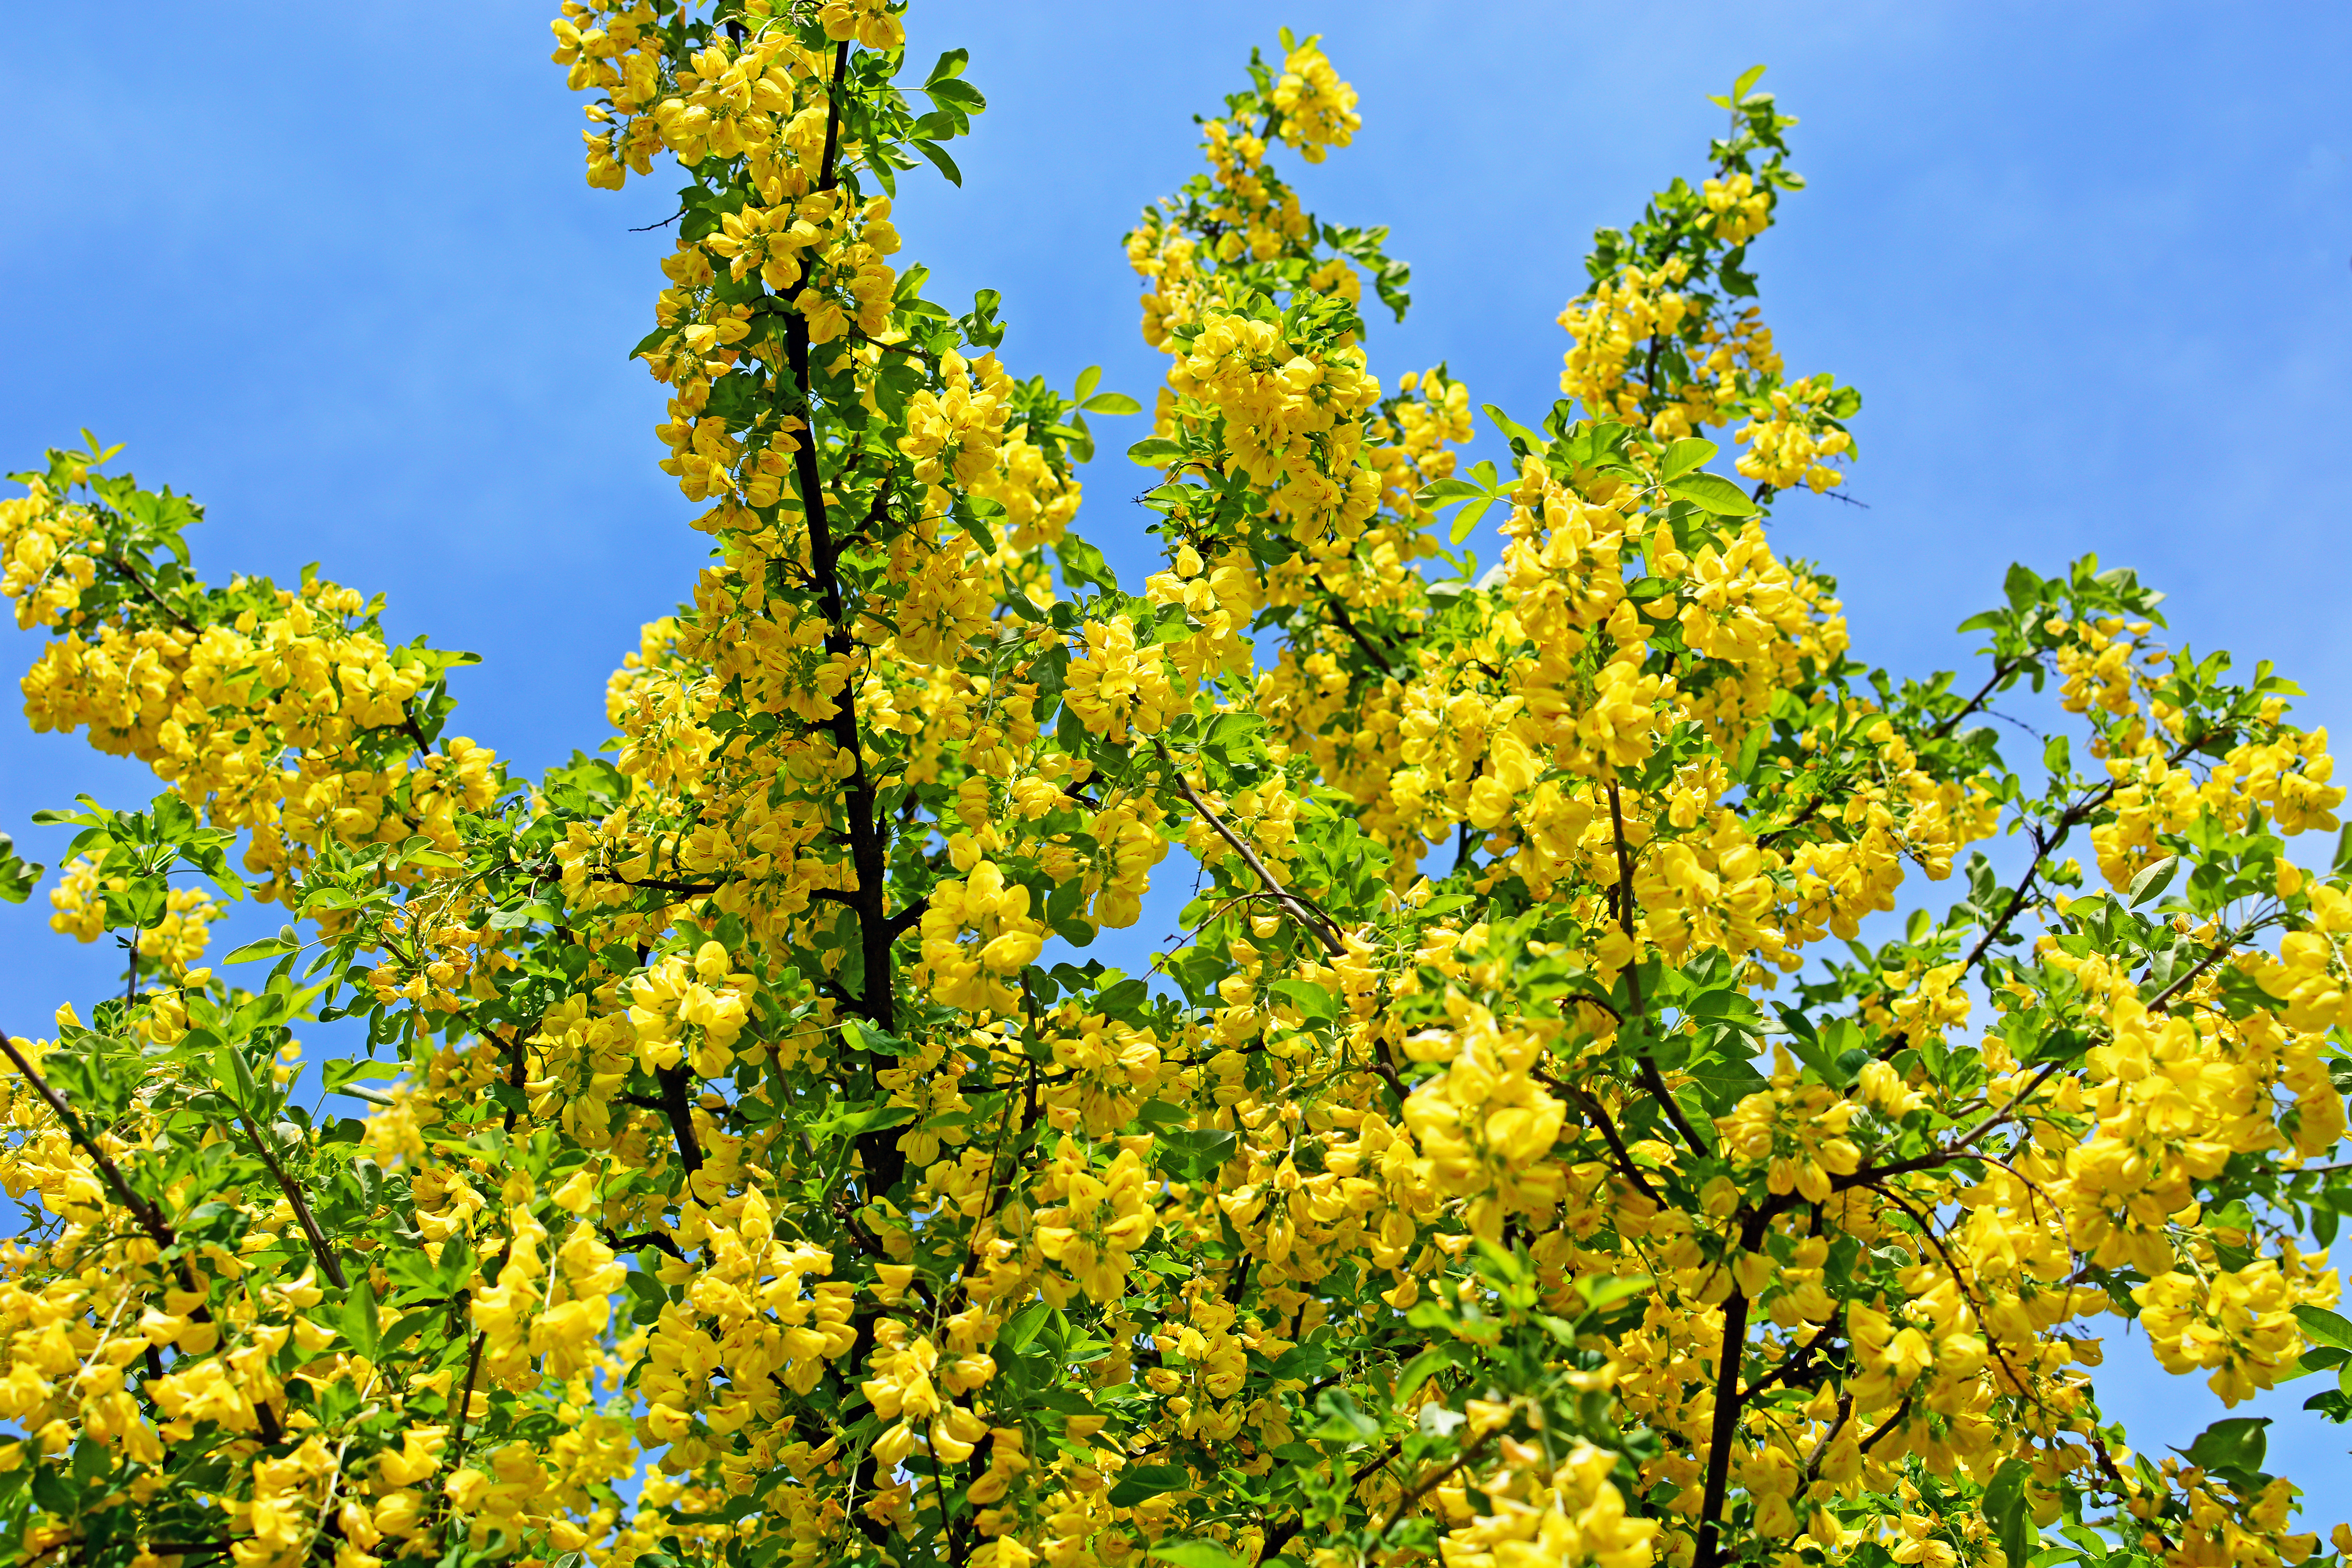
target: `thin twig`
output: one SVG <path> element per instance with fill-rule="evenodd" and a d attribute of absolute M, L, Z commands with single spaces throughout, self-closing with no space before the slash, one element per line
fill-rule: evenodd
<path fill-rule="evenodd" d="M 1622 931 L 1633 949 L 1625 972 L 1633 1014 L 1638 1018 L 1646 1015 L 1640 977 L 1640 950 L 1634 924 L 1634 898 L 1631 848 L 1626 836 L 1619 787 L 1612 778 L 1607 785 L 1618 869 L 1618 912 Z M 1645 1089 L 1657 1100 L 1664 1115 L 1694 1152 L 1705 1156 L 1709 1147 L 1664 1084 L 1661 1071 L 1646 1048 L 1635 1049 L 1637 1071 Z"/>
<path fill-rule="evenodd" d="M 1295 920 L 1310 931 L 1331 957 L 1344 956 L 1345 950 L 1336 923 L 1309 907 L 1286 888 L 1245 842 L 1236 836 L 1190 783 L 1162 743 L 1153 742 L 1160 758 L 1169 763 L 1176 786 L 1201 816 L 1243 859 L 1272 895 Z"/>
<path fill-rule="evenodd" d="M 300 1191 L 276 1157 L 266 1138 L 244 1106 L 231 1100 L 232 1109 L 294 1212 L 316 1259 L 338 1289 L 348 1289 L 349 1284 L 331 1246 L 317 1223 Z"/>
<path fill-rule="evenodd" d="M 45 1100 L 64 1125 L 72 1140 L 89 1155 L 118 1198 L 159 1246 L 167 1248 L 176 1244 L 176 1234 L 160 1211 L 133 1193 L 113 1161 L 100 1148 L 72 1108 L 33 1068 L 5 1031 L 0 1031 L 0 1049 Z"/>
<path fill-rule="evenodd" d="M 1471 1447 L 1461 1451 L 1454 1460 L 1420 1479 L 1400 1496 L 1381 1529 L 1384 1536 L 1421 1499 L 1448 1478 L 1477 1460 L 1491 1443 L 1496 1434 L 1490 1432 L 1481 1436 Z"/>

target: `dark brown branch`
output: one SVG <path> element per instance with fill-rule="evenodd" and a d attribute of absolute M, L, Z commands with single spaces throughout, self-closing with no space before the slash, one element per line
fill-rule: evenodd
<path fill-rule="evenodd" d="M 1969 715 L 1979 710 L 2005 680 L 2030 661 L 2025 658 L 1999 661 L 1991 676 L 1977 692 L 1958 710 L 1928 732 L 1929 738 L 1939 739 L 1948 735 Z"/>
<path fill-rule="evenodd" d="M 268 1142 L 245 1107 L 231 1100 L 233 1110 L 297 1217 L 314 1257 L 337 1289 L 347 1289 L 350 1286 L 332 1247 L 321 1230 L 299 1190 L 278 1161 Z"/>
<path fill-rule="evenodd" d="M 1355 623 L 1342 602 L 1326 587 L 1325 601 L 1340 628 L 1351 638 L 1385 675 L 1394 677 L 1395 671 L 1392 663 Z"/>
<path fill-rule="evenodd" d="M 130 580 L 144 596 L 184 630 L 201 637 L 203 629 L 163 598 L 158 591 L 148 583 L 128 558 L 116 554 L 106 558 L 107 562 Z"/>
<path fill-rule="evenodd" d="M 430 756 L 433 750 L 432 744 L 424 734 L 409 703 L 404 702 L 402 712 L 402 730 L 411 741 L 419 755 Z"/>
<path fill-rule="evenodd" d="M 1889 1418 L 1858 1444 L 1858 1452 L 1865 1454 L 1882 1439 L 1901 1426 L 1907 1417 L 1913 1402 L 1913 1396 L 1906 1394 Z"/>
<path fill-rule="evenodd" d="M 1641 987 L 1639 943 L 1634 926 L 1634 895 L 1631 850 L 1626 835 L 1619 789 L 1613 778 L 1607 786 L 1619 874 L 1617 900 L 1621 929 L 1633 949 L 1625 973 L 1634 1017 L 1644 1017 L 1646 1011 Z M 1654 1058 L 1645 1048 L 1636 1050 L 1637 1073 L 1646 1090 L 1657 1100 L 1664 1114 L 1693 1151 L 1705 1156 L 1709 1147 L 1666 1087 Z"/>
<path fill-rule="evenodd" d="M 1234 834 L 1189 782 L 1163 745 L 1154 742 L 1155 751 L 1169 764 L 1176 787 L 1207 824 L 1234 849 L 1260 880 L 1270 895 L 1299 923 L 1314 934 L 1329 956 L 1339 957 L 1345 952 L 1337 924 L 1288 890 L 1245 842 Z"/>
<path fill-rule="evenodd" d="M 1777 1383 L 1790 1384 L 1819 1346 L 1832 1333 L 1835 1324 L 1824 1323 L 1778 1364 L 1748 1387 L 1746 1397 L 1751 1398 L 1768 1390 Z"/>
<path fill-rule="evenodd" d="M 662 1110 L 670 1123 L 679 1155 L 688 1173 L 690 1192 L 692 1176 L 703 1166 L 703 1157 L 692 1122 L 692 1106 L 686 1092 L 692 1075 L 683 1064 L 675 1067 L 656 1068 L 655 1075 L 662 1091 Z"/>
<path fill-rule="evenodd" d="M 1447 1464 L 1435 1469 L 1417 1481 L 1401 1495 L 1381 1527 L 1381 1532 L 1384 1536 L 1422 1498 L 1451 1476 L 1477 1460 L 1493 1440 L 1496 1434 L 1489 1432 Z"/>
<path fill-rule="evenodd" d="M 1988 1321 L 1987 1313 L 1941 1237 L 1936 1233 L 1927 1216 L 1901 1196 L 1884 1185 L 1874 1184 L 1870 1188 L 1900 1207 L 1940 1258 L 1964 1303 L 1974 1312 L 1990 1350 L 2007 1373 L 2020 1396 L 2042 1403 L 2011 1363 Z"/>
<path fill-rule="evenodd" d="M 1736 1288 L 1724 1304 L 1724 1330 L 1719 1347 L 1717 1385 L 1696 1551 L 1693 1568 L 1716 1568 L 1721 1560 L 1720 1522 L 1727 1491 L 1730 1460 L 1741 1407 L 1740 1375 L 1750 1303 Z"/>
<path fill-rule="evenodd" d="M 846 38 L 838 41 L 829 87 L 825 141 L 822 155 L 817 190 L 829 193 L 835 186 L 837 174 L 836 163 L 841 120 L 841 93 L 845 76 L 850 43 Z"/>
<path fill-rule="evenodd" d="M 680 1261 L 685 1261 L 685 1255 L 675 1239 L 664 1234 L 648 1232 L 625 1237 L 614 1236 L 608 1231 L 604 1233 L 607 1245 L 615 1252 L 635 1251 L 646 1247 L 652 1247 Z"/>
<path fill-rule="evenodd" d="M 673 892 L 685 896 L 698 896 L 714 892 L 726 886 L 727 882 L 692 883 L 658 879 L 632 879 L 616 876 L 601 876 L 593 879 L 600 883 L 619 885 L 635 889 L 644 889 Z"/>
<path fill-rule="evenodd" d="M 504 1118 L 504 1131 L 511 1134 L 520 1117 L 520 1103 L 527 1083 L 527 1044 L 518 1026 L 514 1031 L 512 1039 L 502 1043 L 508 1046 L 509 1059 L 508 1085 L 517 1098 L 519 1103 L 506 1108 Z"/>
<path fill-rule="evenodd" d="M 2120 781 L 2110 780 L 2085 794 L 2064 811 L 2045 837 L 2038 828 L 2034 834 L 2035 855 L 2000 916 L 1988 928 L 1962 962 L 1960 974 L 1964 980 L 2028 903 L 2042 866 L 2072 832 L 2116 794 Z M 2168 765 L 2179 764 L 2194 748 L 2186 742 L 2167 755 Z"/>
<path fill-rule="evenodd" d="M 1799 1485 L 1791 1498 L 1791 1503 L 1801 1498 L 1819 1478 L 1822 1465 L 1831 1444 L 1851 1418 L 1853 1405 L 1852 1393 L 1841 1393 L 1837 1401 L 1835 1419 L 1819 1436 L 1805 1462 Z"/>
<path fill-rule="evenodd" d="M 1648 1181 L 1633 1160 L 1617 1128 L 1598 1099 L 1584 1090 L 1555 1082 L 1553 1086 L 1559 1088 L 1580 1107 L 1609 1145 L 1620 1172 L 1643 1196 L 1662 1208 L 1665 1206 L 1665 1200 Z"/>
<path fill-rule="evenodd" d="M 29 1082 L 61 1121 L 71 1138 L 92 1160 L 120 1202 L 159 1246 L 167 1248 L 176 1245 L 176 1234 L 160 1210 L 134 1194 L 112 1160 L 100 1148 L 79 1118 L 62 1096 L 41 1077 L 16 1047 L 14 1040 L 0 1029 L 0 1047 L 19 1073 Z"/>

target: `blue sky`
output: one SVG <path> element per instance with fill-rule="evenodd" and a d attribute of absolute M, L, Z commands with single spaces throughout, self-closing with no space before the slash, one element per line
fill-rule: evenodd
<path fill-rule="evenodd" d="M 1630 221 L 1651 188 L 1696 169 L 1719 115 L 1703 100 L 1758 60 L 1799 126 L 1793 163 L 1811 179 L 1753 255 L 1790 371 L 1829 370 L 1864 391 L 1853 508 L 1796 495 L 1779 509 L 1777 542 L 1841 578 L 1859 656 L 1918 674 L 1966 658 L 1951 626 L 1994 599 L 2010 560 L 2052 568 L 2089 550 L 2165 587 L 2178 638 L 2273 660 L 2310 691 L 2300 716 L 2342 732 L 2352 712 L 2346 436 L 2352 427 L 2352 121 L 2342 110 L 2352 12 L 2334 5 L 1509 4 L 1094 5 L 919 0 L 909 27 L 918 59 L 961 45 L 993 106 L 957 151 L 965 187 L 910 179 L 898 221 L 943 303 L 1002 290 L 1008 363 L 1066 384 L 1087 364 L 1147 399 L 1157 379 L 1118 241 L 1139 206 L 1194 168 L 1191 127 L 1281 25 L 1316 32 L 1364 99 L 1359 142 L 1300 180 L 1309 204 L 1338 222 L 1386 224 L 1414 270 L 1412 318 L 1371 340 L 1383 375 L 1446 360 L 1474 394 L 1530 419 L 1551 403 L 1564 338 L 1554 324 L 1594 226 Z M 659 178 L 614 197 L 581 183 L 577 106 L 547 60 L 546 6 L 503 0 L 434 0 L 394 12 L 249 1 L 231 8 L 153 8 L 131 30 L 76 5 L 24 9 L 0 68 L 17 151 L 0 172 L 1 460 L 16 468 L 90 426 L 143 478 L 203 500 L 200 566 L 293 577 L 303 563 L 391 600 L 394 630 L 481 652 L 454 726 L 534 770 L 602 738 L 602 679 L 644 621 L 685 595 L 703 543 L 655 460 L 658 388 L 624 356 L 647 326 L 665 237 L 626 232 L 671 211 Z M 144 771 L 17 729 L 0 741 L 0 828 L 54 865 L 62 837 L 25 819 L 86 789 L 124 805 L 153 793 Z M 0 914 L 0 1027 L 36 1032 L 56 1002 L 108 989 L 113 959 L 47 933 L 40 894 Z M 2218 1409 L 2197 1382 L 2167 1379 L 2118 1334 L 2100 1386 L 2146 1448 L 2186 1441 Z M 2346 1436 L 2295 1411 L 2315 1379 L 2266 1397 L 2275 1462 L 2307 1488 L 2323 1528 L 2352 1491 Z M 1128 573 L 1149 559 L 1120 422 L 1108 420 L 1078 527 Z M 1 633 L 0 667 L 22 668 L 34 639 Z"/>

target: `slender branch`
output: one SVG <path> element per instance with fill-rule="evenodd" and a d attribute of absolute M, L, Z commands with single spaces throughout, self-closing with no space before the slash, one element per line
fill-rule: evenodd
<path fill-rule="evenodd" d="M 404 701 L 402 711 L 402 729 L 412 742 L 418 754 L 429 757 L 434 747 L 425 735 L 410 704 Z"/>
<path fill-rule="evenodd" d="M 1907 1417 L 1913 1403 L 1913 1396 L 1906 1394 L 1889 1418 L 1858 1444 L 1858 1451 L 1865 1454 L 1882 1439 L 1902 1425 Z"/>
<path fill-rule="evenodd" d="M 2252 933 L 2254 926 L 2248 926 L 2216 944 L 2198 963 L 2168 984 L 2146 1005 L 2149 1011 L 2164 1009 L 2172 999 L 2200 978 L 2225 956 L 2234 952 L 2238 943 Z"/>
<path fill-rule="evenodd" d="M 1337 922 L 1288 890 L 1249 847 L 1223 821 L 1190 783 L 1162 743 L 1154 741 L 1154 749 L 1168 767 L 1179 791 L 1207 823 L 1244 861 L 1274 899 L 1298 922 L 1315 935 L 1328 955 L 1339 958 L 1346 952 Z M 1375 1058 L 1371 1068 L 1385 1082 L 1401 1107 L 1408 1094 L 1385 1036 L 1374 1035 Z"/>
<path fill-rule="evenodd" d="M 1746 1396 L 1751 1398 L 1779 1383 L 1791 1382 L 1801 1367 L 1834 1330 L 1834 1323 L 1824 1323 L 1769 1372 L 1749 1385 Z"/>
<path fill-rule="evenodd" d="M 1342 602 L 1327 586 L 1324 602 L 1330 610 L 1339 627 L 1351 638 L 1385 675 L 1393 677 L 1396 671 L 1390 660 L 1355 623 Z"/>
<path fill-rule="evenodd" d="M 504 1131 L 509 1133 L 513 1131 L 520 1115 L 520 1102 L 527 1082 L 527 1045 L 518 1026 L 510 1041 L 501 1042 L 508 1046 L 509 1057 L 509 1086 L 518 1099 L 518 1104 L 508 1106 L 504 1115 Z"/>
<path fill-rule="evenodd" d="M 471 1435 L 470 1428 L 471 1401 L 487 1338 L 487 1331 L 478 1331 L 471 1337 L 466 1371 L 458 1400 L 450 1412 L 457 1425 L 458 1436 L 448 1468 L 453 1472 L 462 1468 Z"/>
<path fill-rule="evenodd" d="M 1155 741 L 1154 747 L 1162 761 L 1169 763 L 1177 789 L 1208 824 L 1242 858 L 1270 893 L 1294 919 L 1312 932 L 1331 957 L 1342 956 L 1345 951 L 1336 923 L 1311 908 L 1285 887 L 1247 844 L 1232 831 L 1191 784 L 1163 745 Z"/>
<path fill-rule="evenodd" d="M 167 1248 L 176 1244 L 176 1234 L 161 1211 L 134 1194 L 115 1163 L 96 1142 L 81 1121 L 63 1097 L 45 1080 L 18 1050 L 13 1039 L 0 1030 L 0 1049 L 58 1118 L 72 1139 L 92 1160 L 118 1199 L 159 1246 Z"/>
<path fill-rule="evenodd" d="M 200 637 L 203 629 L 163 598 L 158 591 L 149 584 L 127 557 L 115 555 L 105 558 L 107 562 L 126 576 L 141 592 L 143 595 L 183 628 Z"/>
<path fill-rule="evenodd" d="M 1643 1197 L 1663 1208 L 1666 1201 L 1648 1181 L 1634 1162 L 1616 1126 L 1598 1099 L 1582 1089 L 1558 1083 L 1546 1077 L 1544 1081 L 1552 1082 L 1579 1105 L 1601 1133 L 1612 1151 L 1620 1172 Z"/>
<path fill-rule="evenodd" d="M 301 1193 L 275 1155 L 268 1141 L 245 1107 L 231 1100 L 233 1110 L 292 1209 L 305 1235 L 314 1257 L 337 1289 L 347 1289 L 350 1286 L 332 1247 L 320 1227 Z"/>
<path fill-rule="evenodd" d="M 1926 1215 L 1889 1188 L 1875 1184 L 1871 1188 L 1900 1207 L 1940 1258 L 1964 1303 L 1975 1313 L 1989 1347 L 2008 1375 L 2021 1397 L 2031 1399 L 2038 1405 L 2042 1403 L 2009 1359 L 1958 1265 Z"/>
<path fill-rule="evenodd" d="M 663 1234 L 649 1232 L 624 1237 L 606 1231 L 605 1235 L 606 1244 L 616 1252 L 635 1251 L 646 1247 L 652 1247 L 680 1261 L 685 1261 L 685 1254 L 674 1238 Z"/>
<path fill-rule="evenodd" d="M 2119 787 L 2119 781 L 2110 780 L 2085 794 L 2062 814 L 2046 836 L 2036 830 L 2034 837 L 2036 853 L 2000 916 L 1985 931 L 1962 962 L 1960 975 L 1965 978 L 2026 906 L 2042 866 L 2074 830 L 2110 799 Z M 2195 748 L 2186 742 L 2167 755 L 2168 765 L 2179 763 Z"/>
<path fill-rule="evenodd" d="M 1255 1562 L 1263 1565 L 1276 1556 L 1305 1527 L 1305 1519 L 1297 1516 L 1267 1531 Z M 1382 1452 L 1350 1473 L 1348 1484 L 1351 1489 L 1398 1458 L 1402 1451 L 1402 1438 L 1398 1438 L 1391 1443 Z"/>
<path fill-rule="evenodd" d="M 1401 1495 L 1381 1529 L 1384 1536 L 1422 1498 L 1451 1476 L 1477 1460 L 1493 1440 L 1495 1434 L 1490 1432 L 1478 1439 L 1472 1447 L 1462 1451 L 1454 1459 L 1421 1479 Z"/>
<path fill-rule="evenodd" d="M 593 878 L 597 883 L 675 892 L 686 896 L 698 896 L 714 892 L 726 886 L 727 882 L 693 883 L 658 879 L 630 879 L 613 876 Z M 818 897 L 828 896 L 821 891 L 811 895 Z"/>
<path fill-rule="evenodd" d="M 1619 788 L 1612 778 L 1607 786 L 1619 874 L 1617 904 L 1621 929 L 1633 949 L 1625 972 L 1633 1014 L 1636 1018 L 1645 1016 L 1646 1010 L 1641 986 L 1639 942 L 1634 925 L 1634 896 L 1631 849 L 1627 839 Z M 1645 1089 L 1657 1100 L 1664 1114 L 1695 1152 L 1705 1155 L 1709 1146 L 1668 1089 L 1654 1059 L 1644 1047 L 1635 1050 L 1638 1075 Z"/>
<path fill-rule="evenodd" d="M 1948 735 L 1962 721 L 1983 704 L 2008 678 L 2032 660 L 2020 658 L 1998 661 L 1991 676 L 1966 704 L 1928 732 L 1930 738 L 1939 739 Z"/>
<path fill-rule="evenodd" d="M 1818 1479 L 1830 1445 L 1849 1421 L 1853 1408 L 1853 1396 L 1849 1391 L 1839 1394 L 1834 1421 L 1823 1430 L 1808 1455 L 1798 1488 L 1791 1497 L 1791 1503 L 1801 1497 Z"/>

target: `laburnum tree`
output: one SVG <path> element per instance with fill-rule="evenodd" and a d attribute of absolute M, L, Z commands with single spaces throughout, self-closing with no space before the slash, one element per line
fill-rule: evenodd
<path fill-rule="evenodd" d="M 2352 1203 L 2342 1152 L 2352 882 L 2287 858 L 2285 837 L 2336 826 L 2325 735 L 2289 723 L 2285 679 L 2167 647 L 2153 591 L 2094 562 L 2008 574 L 2003 603 L 1963 626 L 1977 672 L 1902 679 L 1853 659 L 1832 579 L 1773 550 L 1774 498 L 1841 482 L 1858 395 L 1782 366 L 1748 258 L 1790 191 L 1785 113 L 1743 76 L 1695 185 L 1678 178 L 1589 257 L 1557 405 L 1526 423 L 1488 407 L 1511 460 L 1457 471 L 1471 395 L 1442 368 L 1375 374 L 1365 318 L 1408 303 L 1382 231 L 1321 221 L 1278 167 L 1348 146 L 1357 101 L 1313 38 L 1283 42 L 1202 125 L 1206 165 L 1126 239 L 1166 379 L 1134 458 L 1166 569 L 1125 585 L 1073 528 L 1096 420 L 1140 409 L 1083 375 L 1068 394 L 1006 368 L 993 294 L 957 315 L 898 261 L 892 205 L 985 105 L 953 52 L 918 79 L 883 0 L 573 0 L 553 26 L 571 86 L 590 95 L 589 183 L 684 171 L 673 252 L 638 356 L 670 393 L 661 465 L 701 511 L 711 562 L 610 681 L 611 741 L 530 780 L 448 729 L 455 651 L 385 638 L 379 600 L 318 578 L 195 577 L 185 497 L 142 489 L 100 447 L 54 452 L 0 510 L 0 586 L 41 648 L 23 683 L 29 722 L 149 764 L 163 792 L 137 811 L 80 801 L 54 924 L 124 952 L 121 990 L 8 1042 L 3 1179 L 26 1215 L 0 1260 L 0 1517 L 11 1562 L 86 1564 L 887 1564 L 891 1568 L 1646 1568 L 2335 1563 L 2249 1418 L 2221 1421 L 2181 1453 L 2137 1454 L 2093 1394 L 2105 1319 L 2140 1325 L 2164 1366 L 2236 1403 L 2301 1372 L 2352 1380 L 2326 1245 Z M 1182 850 L 1199 868 L 1181 940 L 1132 975 L 1086 957 Z M 339 1019 L 366 1050 L 317 1066 L 356 1118 L 299 1102 L 297 1026 Z M 1985 720 L 2020 689 L 2049 692 L 2063 726 L 2021 772 Z M 207 925 L 239 897 L 279 905 L 283 930 L 205 968 Z M 1455 552 L 1485 519 L 1506 542 L 1490 571 Z M 41 873 L 0 851 L 13 898 Z"/>

